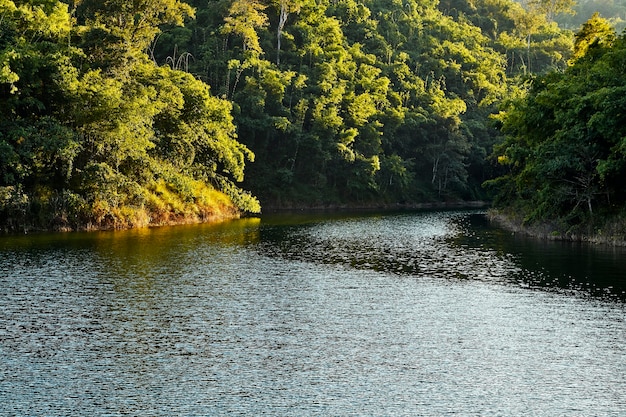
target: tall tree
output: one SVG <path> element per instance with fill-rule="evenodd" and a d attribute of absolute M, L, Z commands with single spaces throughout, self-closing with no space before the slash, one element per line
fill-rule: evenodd
<path fill-rule="evenodd" d="M 258 29 L 266 27 L 268 23 L 268 19 L 264 11 L 266 6 L 256 0 L 235 0 L 231 5 L 229 11 L 229 15 L 224 19 L 225 23 L 223 30 L 225 34 L 233 34 L 241 38 L 244 53 L 247 52 L 254 54 L 259 55 L 263 52 L 259 42 Z"/>
<path fill-rule="evenodd" d="M 81 0 L 78 4 L 78 15 L 86 22 L 90 24 L 103 25 L 111 35 L 120 38 L 126 47 L 136 49 L 144 52 L 160 30 L 160 25 L 169 24 L 182 25 L 186 17 L 194 16 L 194 11 L 187 3 L 177 0 L 141 0 L 135 1 L 113 0 Z"/>
<path fill-rule="evenodd" d="M 576 0 L 528 0 L 528 5 L 531 10 L 535 10 L 545 15 L 549 21 L 553 21 L 556 15 L 561 13 L 570 14 L 575 14 L 573 8 L 576 4 Z"/>

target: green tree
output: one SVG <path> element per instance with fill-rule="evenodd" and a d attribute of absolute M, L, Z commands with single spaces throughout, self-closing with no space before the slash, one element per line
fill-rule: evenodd
<path fill-rule="evenodd" d="M 574 51 L 572 55 L 572 60 L 574 61 L 585 56 L 590 48 L 596 46 L 610 46 L 615 40 L 616 34 L 614 29 L 606 19 L 601 18 L 597 11 L 588 21 L 584 23 L 579 31 L 575 34 Z"/>
<path fill-rule="evenodd" d="M 229 15 L 224 19 L 225 23 L 223 30 L 226 34 L 233 34 L 241 38 L 244 52 L 248 51 L 253 54 L 260 55 L 262 51 L 257 33 L 257 29 L 266 27 L 268 23 L 268 19 L 264 12 L 266 6 L 260 2 L 255 0 L 235 0 L 231 5 L 229 11 Z"/>
<path fill-rule="evenodd" d="M 579 58 L 563 73 L 552 73 L 535 79 L 527 96 L 515 101 L 504 114 L 504 130 L 507 134 L 507 140 L 495 150 L 499 160 L 509 168 L 509 173 L 492 182 L 499 190 L 498 204 L 503 207 L 513 205 L 523 211 L 528 221 L 559 220 L 567 227 L 595 224 L 598 212 L 603 217 L 619 212 L 625 201 L 624 187 L 620 179 L 624 173 L 624 111 L 626 104 L 624 97 L 626 82 L 622 69 L 626 53 L 624 38 L 620 37 L 611 45 L 594 44 L 584 57 Z"/>
<path fill-rule="evenodd" d="M 146 0 L 138 1 L 110 0 L 99 1 L 91 0 L 79 0 L 78 5 L 78 15 L 81 21 L 86 23 L 90 26 L 101 27 L 113 38 L 119 39 L 117 46 L 124 47 L 127 51 L 138 50 L 143 53 L 160 31 L 159 26 L 166 24 L 182 25 L 186 17 L 194 16 L 194 11 L 187 3 L 177 0 Z"/>
<path fill-rule="evenodd" d="M 537 11 L 543 14 L 547 17 L 548 21 L 553 21 L 556 15 L 561 14 L 575 14 L 573 8 L 576 4 L 576 0 L 529 0 L 528 3 L 529 8 Z"/>

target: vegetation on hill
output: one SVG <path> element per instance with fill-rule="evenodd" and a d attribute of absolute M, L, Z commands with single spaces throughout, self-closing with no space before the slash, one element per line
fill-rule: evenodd
<path fill-rule="evenodd" d="M 184 18 L 193 15 L 193 8 L 176 0 L 164 0 L 135 3 L 120 1 L 85 1 L 71 6 L 55 0 L 19 1 L 0 0 L 0 217 L 5 228 L 118 228 L 195 221 L 236 215 L 239 210 L 258 211 L 258 202 L 234 184 L 243 179 L 244 161 L 253 159 L 253 152 L 237 141 L 230 102 L 212 96 L 208 86 L 188 73 L 157 65 L 144 53 L 163 24 L 182 24 Z"/>
<path fill-rule="evenodd" d="M 580 122 L 565 134 L 561 115 L 554 119 L 532 106 L 543 87 L 557 106 L 576 105 L 577 118 L 582 105 L 597 125 L 605 102 L 589 104 L 608 88 L 618 88 L 623 74 L 608 75 L 619 68 L 601 60 L 623 42 L 601 20 L 589 22 L 578 34 L 559 28 L 554 18 L 574 6 L 571 1 L 534 0 L 523 6 L 511 0 L 187 0 L 122 1 L 0 0 L 0 222 L 4 228 L 109 228 L 196 221 L 260 211 L 260 203 L 266 207 L 409 204 L 491 198 L 482 184 L 489 180 L 500 204 L 529 209 L 528 219 L 554 215 L 581 222 L 587 218 L 565 207 L 540 210 L 531 185 L 520 192 L 521 175 L 528 176 L 530 156 L 512 151 L 527 142 L 526 151 L 574 158 L 568 147 L 540 151 L 533 147 L 541 142 L 546 149 L 560 141 L 573 148 L 584 127 Z M 576 187 L 561 191 L 572 207 L 596 207 L 600 195 L 610 196 L 612 205 L 621 203 L 614 175 L 618 175 L 620 146 L 608 121 L 602 123 L 605 153 L 592 176 L 602 191 L 588 185 L 586 201 Z M 595 70 L 595 61 L 607 71 L 583 91 L 572 74 Z M 537 195 L 558 189 L 554 184 L 547 188 L 536 187 Z M 490 159 L 495 144 L 501 165 Z M 611 102 L 619 119 L 621 102 Z M 535 177 L 548 180 L 546 172 L 536 171 Z M 572 102 L 570 93 L 583 100 Z M 555 172 L 571 172 L 555 166 Z"/>
<path fill-rule="evenodd" d="M 571 51 L 573 38 L 570 32 L 563 32 L 540 11 L 528 11 L 510 0 L 465 1 L 383 0 L 370 1 L 254 0 L 216 1 L 192 1 L 197 17 L 182 28 L 171 28 L 156 39 L 150 51 L 156 62 L 188 71 L 211 86 L 213 93 L 232 101 L 239 140 L 256 154 L 256 162 L 248 167 L 244 185 L 259 197 L 264 206 L 404 203 L 487 198 L 480 184 L 494 174 L 486 158 L 499 135 L 490 118 L 500 101 L 517 89 L 512 81 L 520 74 L 565 67 Z"/>
<path fill-rule="evenodd" d="M 626 241 L 625 207 L 626 201 L 626 85 L 626 37 L 617 35 L 606 20 L 594 15 L 576 35 L 575 48 L 571 64 L 565 71 L 549 73 L 534 79 L 526 95 L 511 102 L 502 114 L 502 129 L 506 134 L 506 140 L 497 146 L 495 151 L 499 161 L 507 170 L 506 174 L 490 182 L 498 191 L 496 203 L 499 207 L 519 213 L 526 223 L 551 223 L 554 234 L 597 236 Z"/>

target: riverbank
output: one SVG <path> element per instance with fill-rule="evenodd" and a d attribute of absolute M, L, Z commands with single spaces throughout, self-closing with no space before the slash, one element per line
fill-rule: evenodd
<path fill-rule="evenodd" d="M 548 240 L 578 242 L 626 247 L 626 220 L 619 217 L 605 221 L 600 228 L 592 225 L 586 226 L 571 227 L 565 231 L 563 226 L 556 221 L 528 224 L 520 215 L 512 213 L 508 213 L 495 209 L 490 209 L 487 213 L 487 217 L 493 224 L 506 230 L 539 239 Z"/>
<path fill-rule="evenodd" d="M 383 203 L 379 202 L 357 203 L 345 203 L 311 204 L 291 203 L 276 205 L 269 204 L 263 206 L 263 213 L 274 213 L 300 211 L 347 211 L 352 210 L 356 211 L 387 210 L 430 210 L 477 209 L 489 208 L 489 203 L 484 201 L 449 201 L 447 202 L 400 203 Z"/>
<path fill-rule="evenodd" d="M 157 210 L 144 207 L 125 207 L 104 211 L 88 218 L 79 219 L 75 216 L 70 216 L 65 213 L 55 216 L 43 225 L 25 217 L 9 219 L 0 228 L 0 233 L 8 234 L 14 233 L 91 231 L 124 230 L 141 228 L 213 223 L 217 223 L 240 218 L 245 214 L 225 200 L 211 206 L 185 205 L 184 210 L 179 206 L 177 210 L 161 207 Z M 383 203 L 379 202 L 357 203 L 341 203 L 315 204 L 293 203 L 274 205 L 270 204 L 263 207 L 262 214 L 274 214 L 298 212 L 388 211 L 407 210 L 444 210 L 485 209 L 489 207 L 488 201 L 458 201 L 410 203 Z"/>
<path fill-rule="evenodd" d="M 0 234 L 48 232 L 104 231 L 115 230 L 122 230 L 181 225 L 212 223 L 217 223 L 240 218 L 242 214 L 232 203 L 221 202 L 210 205 L 187 204 L 183 210 L 175 210 L 171 207 L 162 208 L 132 207 L 126 206 L 99 212 L 91 212 L 89 216 L 69 215 L 64 212 L 46 220 L 41 218 L 22 216 L 17 216 L 5 219 L 0 227 Z"/>

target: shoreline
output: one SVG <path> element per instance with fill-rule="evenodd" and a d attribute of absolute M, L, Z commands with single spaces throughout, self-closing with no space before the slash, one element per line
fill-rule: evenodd
<path fill-rule="evenodd" d="M 275 205 L 268 204 L 262 206 L 262 214 L 272 214 L 292 212 L 297 211 L 308 212 L 322 212 L 326 211 L 331 212 L 352 211 L 395 210 L 435 210 L 439 209 L 443 210 L 466 209 L 485 209 L 490 206 L 489 202 L 477 200 L 475 201 L 428 202 L 420 203 L 363 203 L 327 204 L 301 204 L 295 203 L 291 204 Z"/>
<path fill-rule="evenodd" d="M 39 227 L 28 225 L 24 222 L 22 226 L 4 227 L 0 228 L 0 236 L 35 233 L 56 233 L 95 232 L 138 229 L 142 228 L 173 227 L 182 225 L 207 224 L 214 224 L 246 217 L 254 216 L 273 215 L 284 213 L 305 212 L 331 212 L 361 211 L 365 212 L 379 210 L 383 211 L 420 210 L 449 210 L 472 209 L 488 209 L 489 203 L 485 201 L 467 201 L 431 202 L 417 203 L 370 203 L 360 204 L 356 203 L 334 204 L 297 204 L 271 205 L 263 206 L 262 212 L 258 214 L 248 214 L 233 210 L 223 211 L 219 214 L 213 214 L 198 216 L 177 216 L 172 214 L 167 220 L 152 222 L 148 219 L 138 223 L 108 221 L 104 219 L 99 222 L 88 222 L 84 224 L 72 225 L 67 220 L 58 218 L 52 220 L 50 227 Z"/>
<path fill-rule="evenodd" d="M 231 220 L 235 220 L 243 217 L 239 211 L 227 214 L 214 214 L 203 216 L 177 217 L 175 216 L 171 219 L 154 222 L 144 222 L 136 224 L 126 222 L 124 226 L 110 222 L 105 221 L 99 223 L 89 222 L 75 226 L 70 225 L 63 221 L 52 221 L 56 223 L 48 227 L 23 226 L 18 228 L 0 228 L 0 236 L 4 236 L 19 235 L 35 233 L 59 233 L 100 232 L 116 231 L 151 228 L 166 227 L 172 227 L 185 225 L 216 224 Z"/>
<path fill-rule="evenodd" d="M 626 237 L 622 233 L 610 232 L 605 234 L 600 231 L 592 234 L 569 231 L 563 231 L 556 222 L 547 222 L 531 225 L 525 225 L 523 219 L 518 217 L 505 214 L 498 210 L 494 209 L 490 209 L 487 213 L 487 217 L 490 222 L 498 227 L 514 233 L 518 233 L 535 239 L 557 241 L 584 243 L 599 245 L 626 247 Z M 615 224 L 607 224 L 607 228 L 610 230 L 618 229 L 619 225 Z"/>

